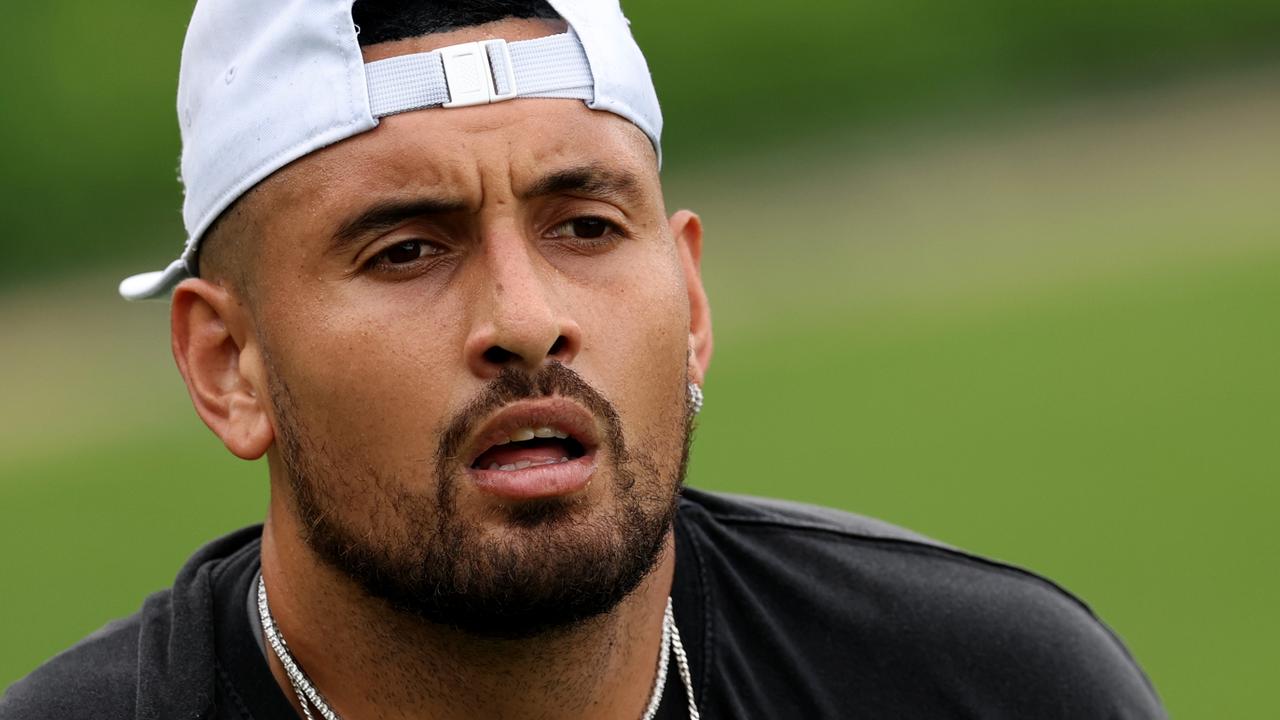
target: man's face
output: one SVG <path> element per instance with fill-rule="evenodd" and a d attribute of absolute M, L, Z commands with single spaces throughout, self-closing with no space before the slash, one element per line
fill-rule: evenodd
<path fill-rule="evenodd" d="M 653 151 L 646 137 L 627 121 L 571 100 L 523 99 L 484 107 L 414 112 L 386 118 L 378 128 L 295 162 L 259 187 L 249 204 L 256 243 L 253 332 L 270 394 L 275 464 L 286 469 L 290 505 L 312 550 L 371 592 L 406 610 L 477 632 L 520 635 L 609 610 L 647 574 L 665 543 L 687 452 L 691 296 L 697 273 L 666 219 Z M 429 49 L 490 35 L 473 29 L 370 48 L 367 59 Z M 509 40 L 548 32 L 541 23 L 513 21 L 491 25 Z"/>

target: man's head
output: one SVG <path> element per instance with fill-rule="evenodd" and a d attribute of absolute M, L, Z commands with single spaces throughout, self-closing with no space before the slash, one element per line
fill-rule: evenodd
<path fill-rule="evenodd" d="M 272 522 L 291 529 L 316 557 L 398 608 L 476 632 L 523 635 L 609 610 L 646 575 L 666 540 L 687 453 L 689 429 L 687 382 L 701 383 L 711 352 L 709 311 L 698 273 L 702 228 L 690 212 L 666 216 L 651 136 L 619 114 L 594 110 L 578 100 L 521 98 L 491 105 L 407 112 L 384 118 L 376 128 L 306 155 L 270 175 L 228 209 L 205 239 L 200 278 L 181 283 L 173 298 L 174 351 L 199 413 L 235 454 L 248 458 L 269 454 L 272 472 Z M 564 31 L 542 3 L 450 3 L 447 10 L 398 12 L 390 2 L 355 7 L 366 63 L 496 37 L 515 42 Z"/>

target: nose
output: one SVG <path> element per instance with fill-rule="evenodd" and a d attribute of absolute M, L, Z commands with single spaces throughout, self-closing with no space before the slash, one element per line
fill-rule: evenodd
<path fill-rule="evenodd" d="M 552 360 L 568 364 L 575 358 L 582 345 L 582 330 L 565 309 L 556 271 L 523 239 L 513 233 L 488 241 L 483 257 L 472 328 L 464 347 L 467 364 L 475 375 L 486 380 L 494 377 L 505 367 L 515 367 L 530 373 Z"/>

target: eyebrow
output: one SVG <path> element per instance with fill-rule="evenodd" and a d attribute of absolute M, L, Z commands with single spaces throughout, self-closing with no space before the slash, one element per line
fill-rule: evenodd
<path fill-rule="evenodd" d="M 593 164 L 556 171 L 541 178 L 520 193 L 521 200 L 559 194 L 581 194 L 591 197 L 637 201 L 642 197 L 639 179 L 633 173 L 606 168 L 600 165 Z"/>
<path fill-rule="evenodd" d="M 557 171 L 542 177 L 518 195 L 522 200 L 559 194 L 581 194 L 590 197 L 637 202 L 643 195 L 638 177 L 630 172 L 615 170 L 592 164 Z M 407 220 L 448 214 L 468 209 L 466 203 L 460 200 L 440 197 L 424 197 L 408 200 L 393 200 L 375 204 L 344 223 L 333 236 L 330 246 L 331 252 L 340 253 L 363 236 L 392 229 Z"/>
<path fill-rule="evenodd" d="M 340 252 L 355 242 L 360 238 L 369 234 L 391 229 L 410 219 L 442 215 L 466 209 L 466 204 L 459 200 L 443 198 L 416 198 L 411 200 L 387 201 L 373 205 L 349 220 L 334 234 L 331 244 L 331 251 Z"/>

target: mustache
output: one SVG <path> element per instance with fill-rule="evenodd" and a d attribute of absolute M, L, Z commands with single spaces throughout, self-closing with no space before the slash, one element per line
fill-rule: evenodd
<path fill-rule="evenodd" d="M 559 361 L 552 361 L 531 374 L 509 366 L 504 367 L 464 408 L 447 423 L 436 452 L 436 465 L 442 472 L 451 461 L 457 459 L 467 438 L 471 435 L 478 424 L 495 411 L 508 404 L 521 400 L 558 396 L 577 401 L 585 406 L 603 425 L 603 441 L 613 452 L 621 454 L 623 449 L 620 419 L 614 406 L 576 372 Z"/>

